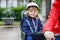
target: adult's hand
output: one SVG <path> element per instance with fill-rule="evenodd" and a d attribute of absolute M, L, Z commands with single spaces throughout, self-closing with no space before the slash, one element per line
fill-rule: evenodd
<path fill-rule="evenodd" d="M 46 38 L 47 39 L 54 39 L 54 33 L 49 31 L 46 31 L 44 34 L 44 35 Z"/>

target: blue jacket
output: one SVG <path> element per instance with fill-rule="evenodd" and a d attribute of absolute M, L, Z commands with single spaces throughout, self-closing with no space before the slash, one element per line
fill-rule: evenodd
<path fill-rule="evenodd" d="M 21 28 L 22 30 L 26 35 L 31 35 L 32 33 L 34 33 L 34 32 L 42 32 L 43 26 L 42 27 L 41 20 L 39 18 L 37 19 L 35 17 L 32 22 L 32 19 L 28 17 L 26 17 L 21 20 Z M 35 25 L 34 25 L 33 21 L 35 22 Z M 36 26 L 36 29 L 35 28 L 34 26 Z M 35 31 L 36 30 L 36 31 Z"/>

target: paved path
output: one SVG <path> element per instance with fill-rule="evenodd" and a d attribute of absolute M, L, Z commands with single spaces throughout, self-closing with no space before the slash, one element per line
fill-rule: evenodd
<path fill-rule="evenodd" d="M 20 28 L 18 27 L 11 27 L 13 28 L 9 27 L 11 28 L 5 27 L 0 27 L 0 40 L 21 40 L 21 35 Z"/>

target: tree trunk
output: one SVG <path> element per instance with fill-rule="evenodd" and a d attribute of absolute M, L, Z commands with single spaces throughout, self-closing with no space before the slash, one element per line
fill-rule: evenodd
<path fill-rule="evenodd" d="M 48 16 L 51 8 L 51 0 L 46 0 L 46 20 Z"/>
<path fill-rule="evenodd" d="M 34 0 L 29 0 L 29 2 L 32 2 Z"/>

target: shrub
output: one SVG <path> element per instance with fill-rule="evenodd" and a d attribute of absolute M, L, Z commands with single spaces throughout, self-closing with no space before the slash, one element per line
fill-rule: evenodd
<path fill-rule="evenodd" d="M 12 10 L 13 11 L 16 18 L 15 20 L 18 21 L 22 20 L 21 19 L 21 13 L 24 9 L 25 11 L 25 6 L 22 6 L 18 7 L 13 7 L 9 9 Z M 1 17 L 4 10 L 8 9 L 9 8 L 0 8 L 0 22 L 2 20 Z"/>
<path fill-rule="evenodd" d="M 1 20 L 2 12 L 7 8 L 0 8 L 0 22 L 2 19 Z"/>
<path fill-rule="evenodd" d="M 25 6 L 22 6 L 18 7 L 14 8 L 14 7 L 10 9 L 14 12 L 16 19 L 14 20 L 19 21 L 21 20 L 21 13 L 24 9 L 25 11 Z"/>

